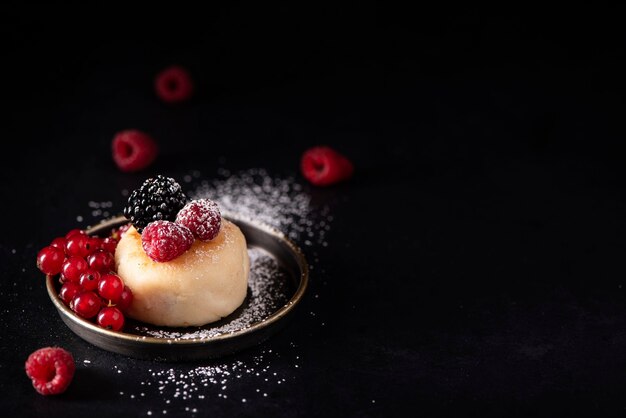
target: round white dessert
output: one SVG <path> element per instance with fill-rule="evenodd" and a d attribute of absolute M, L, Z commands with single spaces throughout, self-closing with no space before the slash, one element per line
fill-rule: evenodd
<path fill-rule="evenodd" d="M 148 257 L 142 247 L 141 236 L 132 225 L 118 243 L 115 254 L 117 273 L 133 293 L 133 300 L 127 314 L 131 318 L 155 325 L 176 327 L 199 326 L 216 321 L 229 315 L 241 305 L 246 297 L 249 271 L 249 260 L 245 237 L 238 227 L 228 220 L 222 219 L 221 231 L 214 240 L 207 242 L 196 240 L 190 249 L 175 259 L 168 262 L 157 263 Z"/>

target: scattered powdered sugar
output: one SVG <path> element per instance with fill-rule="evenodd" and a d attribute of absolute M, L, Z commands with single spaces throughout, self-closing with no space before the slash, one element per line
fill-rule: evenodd
<path fill-rule="evenodd" d="M 248 285 L 249 289 L 248 296 L 243 305 L 230 316 L 212 326 L 196 327 L 180 329 L 155 328 L 143 325 L 136 328 L 132 331 L 141 335 L 172 340 L 206 339 L 243 330 L 266 319 L 279 308 L 287 303 L 291 292 L 287 276 L 279 267 L 276 260 L 269 254 L 260 248 L 252 248 L 248 249 L 250 260 L 250 273 Z"/>
<path fill-rule="evenodd" d="M 118 393 L 134 401 L 140 401 L 146 393 L 162 399 L 162 403 L 146 404 L 145 415 L 168 415 L 186 413 L 192 416 L 207 410 L 207 404 L 222 400 L 248 405 L 276 396 L 281 387 L 297 377 L 297 373 L 292 374 L 284 370 L 297 370 L 301 361 L 296 345 L 290 343 L 291 349 L 297 349 L 295 353 L 284 347 L 279 354 L 276 350 L 260 348 L 220 360 L 208 360 L 196 366 L 188 364 L 169 365 L 153 364 L 139 379 L 137 389 Z M 238 172 L 219 169 L 216 176 L 207 177 L 195 170 L 182 177 L 184 193 L 191 199 L 210 199 L 216 202 L 224 216 L 266 224 L 280 231 L 299 245 L 311 248 L 308 254 L 311 270 L 317 261 L 316 246 L 327 246 L 326 236 L 333 220 L 328 206 L 316 207 L 306 187 L 300 184 L 292 177 L 273 176 L 263 169 L 253 168 Z M 168 329 L 146 326 L 136 332 L 146 336 L 170 339 L 202 339 L 230 333 L 246 328 L 265 319 L 285 304 L 293 293 L 292 284 L 273 256 L 261 249 L 251 248 L 249 252 L 251 264 L 248 297 L 242 306 L 224 321 L 193 329 Z M 108 202 L 90 202 L 89 208 L 95 218 L 112 210 Z M 121 194 L 125 198 L 131 193 L 124 189 Z M 233 393 L 239 394 L 236 400 Z"/>
<path fill-rule="evenodd" d="M 223 169 L 218 171 L 218 178 L 203 181 L 192 190 L 188 191 L 188 195 L 195 199 L 207 198 L 217 202 L 223 213 L 239 218 L 263 223 L 271 226 L 285 233 L 289 238 L 299 241 L 308 246 L 315 244 L 326 245 L 325 236 L 330 227 L 333 217 L 329 215 L 329 208 L 325 206 L 317 210 L 313 210 L 311 197 L 295 179 L 291 177 L 283 178 L 271 176 L 266 170 L 253 168 L 236 173 Z"/>
<path fill-rule="evenodd" d="M 145 414 L 161 415 L 185 413 L 193 415 L 206 408 L 207 402 L 211 403 L 219 399 L 243 403 L 251 402 L 274 395 L 275 389 L 296 377 L 290 376 L 285 376 L 272 368 L 272 362 L 281 356 L 269 349 L 262 351 L 258 354 L 242 360 L 217 361 L 197 366 L 189 366 L 183 365 L 179 367 L 149 368 L 148 377 L 141 382 L 137 390 L 129 393 L 120 392 L 120 396 L 126 396 L 131 400 L 139 400 L 149 394 L 151 399 L 159 398 L 161 403 L 151 403 Z M 250 392 L 242 397 L 234 398 L 232 392 L 241 393 L 235 389 L 237 385 L 244 385 L 250 388 Z M 300 361 L 296 355 L 294 362 Z"/>

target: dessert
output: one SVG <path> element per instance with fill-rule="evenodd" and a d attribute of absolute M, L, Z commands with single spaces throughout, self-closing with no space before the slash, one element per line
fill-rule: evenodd
<path fill-rule="evenodd" d="M 245 238 L 237 226 L 226 220 L 222 220 L 222 226 L 217 236 L 211 241 L 195 240 L 189 249 L 171 261 L 163 262 L 153 261 L 142 248 L 142 237 L 133 226 L 121 238 L 115 253 L 117 272 L 134 293 L 133 302 L 128 312 L 129 317 L 155 325 L 176 326 L 198 326 L 216 321 L 230 314 L 242 304 L 246 296 L 249 270 L 249 262 Z"/>
<path fill-rule="evenodd" d="M 231 314 L 242 304 L 247 295 L 250 264 L 245 237 L 237 225 L 222 219 L 218 205 L 211 200 L 201 199 L 188 201 L 179 184 L 173 179 L 159 175 L 148 179 L 137 189 L 131 193 L 123 213 L 130 223 L 113 230 L 109 236 L 99 238 L 77 229 L 55 239 L 38 253 L 37 267 L 48 276 L 57 276 L 61 286 L 57 296 L 79 316 L 115 332 L 124 328 L 125 316 L 154 325 L 176 327 L 199 326 L 214 322 Z"/>
<path fill-rule="evenodd" d="M 243 303 L 247 293 L 249 269 L 249 261 L 245 237 L 236 225 L 221 218 L 218 206 L 210 200 L 193 200 L 187 203 L 179 184 L 170 178 L 158 176 L 146 180 L 139 189 L 132 192 L 124 212 L 132 224 L 122 235 L 115 252 L 115 265 L 117 273 L 134 293 L 133 301 L 128 310 L 129 317 L 151 324 L 176 327 L 199 326 L 216 321 L 229 315 Z"/>

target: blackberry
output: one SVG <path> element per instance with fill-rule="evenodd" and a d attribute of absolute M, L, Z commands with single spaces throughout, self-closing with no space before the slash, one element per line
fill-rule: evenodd
<path fill-rule="evenodd" d="M 123 211 L 124 216 L 130 221 L 140 234 L 150 222 L 160 220 L 166 220 L 174 222 L 179 211 L 184 207 L 187 199 L 180 185 L 172 178 L 158 175 L 154 178 L 150 178 L 144 181 L 140 188 L 134 190 L 129 196 L 128 203 Z"/>

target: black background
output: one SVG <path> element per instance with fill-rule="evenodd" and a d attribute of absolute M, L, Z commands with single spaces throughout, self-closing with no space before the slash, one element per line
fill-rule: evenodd
<path fill-rule="evenodd" d="M 159 399 L 130 400 L 116 394 L 136 388 L 147 369 L 176 367 L 184 372 L 195 365 L 162 365 L 129 359 L 93 348 L 65 328 L 45 294 L 43 278 L 34 265 L 37 251 L 55 237 L 78 225 L 76 215 L 88 213 L 87 201 L 110 201 L 121 211 L 121 188 L 131 189 L 156 172 L 178 177 L 197 169 L 209 180 L 220 166 L 234 171 L 259 166 L 278 176 L 296 175 L 300 154 L 311 145 L 328 144 L 352 158 L 357 170 L 351 182 L 327 188 L 306 187 L 316 206 L 329 205 L 335 218 L 326 247 L 308 249 L 319 255 L 307 300 L 292 323 L 268 342 L 233 357 L 246 362 L 265 349 L 279 354 L 270 364 L 289 382 L 264 388 L 271 396 L 239 401 L 255 389 L 250 380 L 231 385 L 228 400 L 208 395 L 197 416 L 396 416 L 400 415 L 455 416 L 622 415 L 626 407 L 626 297 L 624 288 L 624 158 L 625 30 L 618 10 L 526 9 L 505 12 L 463 9 L 407 10 L 368 2 L 272 6 L 257 4 L 206 5 L 206 11 L 179 4 L 131 9 L 126 5 L 100 5 L 101 9 L 44 7 L 6 8 L 1 15 L 3 107 L 0 193 L 5 224 L 0 229 L 1 403 L 11 415 L 44 416 L 112 415 L 117 411 L 140 416 Z M 94 362 L 87 370 L 83 364 L 67 393 L 54 399 L 36 395 L 22 369 L 29 352 L 46 345 L 60 345 Z M 141 128 L 158 139 L 162 151 L 156 163 L 144 172 L 128 175 L 117 171 L 110 156 L 110 141 L 117 130 Z M 188 67 L 197 83 L 197 94 L 190 103 L 170 107 L 155 99 L 152 77 L 173 62 Z M 188 415 L 181 400 L 167 415 Z M 111 365 L 126 371 L 116 375 Z"/>

